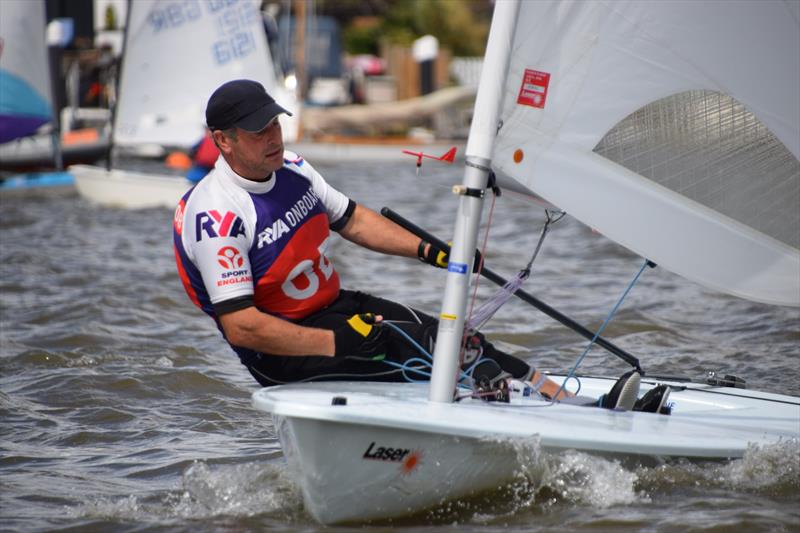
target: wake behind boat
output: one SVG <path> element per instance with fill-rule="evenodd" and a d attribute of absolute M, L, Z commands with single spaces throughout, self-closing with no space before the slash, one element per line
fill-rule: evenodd
<path fill-rule="evenodd" d="M 453 191 L 460 196 L 430 384 L 308 383 L 263 389 L 253 394 L 254 407 L 272 414 L 287 460 L 300 481 L 307 510 L 323 524 L 397 517 L 414 513 L 454 498 L 509 483 L 529 458 L 522 443 L 535 441 L 545 453 L 571 449 L 635 461 L 675 459 L 720 460 L 741 457 L 751 446 L 800 445 L 800 398 L 742 389 L 743 381 L 731 376 L 705 383 L 644 376 L 642 394 L 659 385 L 669 386 L 669 414 L 612 410 L 547 401 L 513 380 L 491 403 L 475 390 L 456 389 L 471 270 L 481 209 L 491 170 L 497 173 L 501 185 L 538 197 L 663 267 L 713 288 L 756 301 L 800 307 L 800 219 L 796 207 L 800 198 L 800 100 L 800 20 L 787 3 L 738 2 L 721 11 L 715 2 L 497 2 L 466 153 L 465 181 Z M 581 396 L 596 398 L 608 392 L 613 378 L 579 378 Z M 564 383 L 576 391 L 572 378 Z M 753 76 L 740 76 L 743 67 Z"/>

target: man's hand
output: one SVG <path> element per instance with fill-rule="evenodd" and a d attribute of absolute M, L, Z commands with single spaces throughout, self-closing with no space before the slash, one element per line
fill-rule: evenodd
<path fill-rule="evenodd" d="M 433 243 L 421 240 L 418 249 L 418 256 L 420 260 L 433 266 L 441 268 L 447 268 L 449 260 L 449 249 L 444 249 Z M 477 273 L 481 267 L 482 257 L 479 251 L 476 249 L 473 267 L 473 272 Z"/>
<path fill-rule="evenodd" d="M 334 330 L 335 357 L 348 356 L 366 357 L 374 359 L 383 359 L 386 354 L 386 345 L 388 333 L 382 326 L 380 317 L 370 313 L 356 314 L 348 319 L 345 325 Z"/>
<path fill-rule="evenodd" d="M 446 250 L 441 248 L 435 244 L 422 240 L 419 245 L 418 250 L 418 258 L 422 261 L 436 267 L 443 268 L 447 268 L 449 257 L 449 249 Z"/>

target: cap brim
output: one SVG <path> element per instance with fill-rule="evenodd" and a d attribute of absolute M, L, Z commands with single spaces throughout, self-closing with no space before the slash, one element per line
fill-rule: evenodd
<path fill-rule="evenodd" d="M 234 126 L 249 132 L 258 132 L 264 129 L 273 118 L 282 113 L 291 116 L 293 114 L 274 102 L 262 107 L 236 122 Z"/>

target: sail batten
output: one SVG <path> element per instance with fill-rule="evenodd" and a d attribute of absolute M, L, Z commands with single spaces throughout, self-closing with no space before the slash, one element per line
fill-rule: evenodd
<path fill-rule="evenodd" d="M 689 279 L 752 300 L 785 305 L 800 305 L 800 97 L 800 25 L 782 1 L 697 2 L 639 2 L 635 1 L 561 2 L 523 2 L 513 43 L 515 53 L 508 72 L 502 121 L 492 162 L 498 175 L 541 197 L 628 248 Z"/>
<path fill-rule="evenodd" d="M 774 238 L 794 248 L 800 248 L 800 163 L 778 139 L 750 112 L 732 98 L 712 91 L 690 91 L 660 100 L 634 113 L 612 129 L 597 145 L 594 151 L 638 174 Z"/>

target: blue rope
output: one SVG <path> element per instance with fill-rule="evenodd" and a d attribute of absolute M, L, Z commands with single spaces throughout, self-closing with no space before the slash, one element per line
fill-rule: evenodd
<path fill-rule="evenodd" d="M 409 363 L 414 362 L 422 363 L 425 367 L 432 368 L 433 357 L 414 339 L 399 327 L 391 321 L 383 321 L 382 323 L 389 326 L 395 331 L 399 333 L 418 351 L 428 360 L 420 358 L 413 358 L 409 359 L 403 363 L 398 363 L 393 361 L 385 360 L 382 362 L 401 369 L 404 377 L 408 381 L 414 383 L 423 382 L 414 379 L 406 375 L 406 371 L 412 372 L 426 376 L 430 378 L 432 372 L 427 372 L 416 367 L 411 367 L 407 366 Z M 459 381 L 467 379 L 471 382 L 473 381 L 472 374 L 473 370 L 479 363 L 487 360 L 495 362 L 487 358 L 479 357 L 470 367 L 465 370 L 461 370 Z M 459 384 L 460 386 L 467 387 L 467 385 Z"/>
<path fill-rule="evenodd" d="M 645 259 L 641 267 L 635 276 L 612 309 L 602 325 L 594 335 L 582 354 L 578 359 L 563 381 L 560 387 L 554 396 L 552 402 L 555 402 L 555 400 L 564 389 L 568 381 L 573 377 L 578 382 L 580 391 L 580 380 L 574 374 L 577 369 L 583 361 L 591 348 L 618 310 L 624 300 L 630 291 L 637 282 L 639 278 L 649 263 L 649 260 Z"/>
<path fill-rule="evenodd" d="M 404 378 L 411 383 L 423 383 L 429 381 L 431 376 L 431 373 L 419 367 L 411 367 L 407 365 L 412 362 L 421 362 L 424 366 L 430 367 L 430 363 L 420 358 L 411 358 L 403 363 L 399 363 L 389 360 L 383 360 L 382 362 L 391 366 L 401 369 Z M 429 379 L 414 379 L 406 374 L 406 372 L 411 372 L 423 375 Z"/>
<path fill-rule="evenodd" d="M 433 359 L 432 355 L 430 354 L 410 336 L 397 325 L 390 321 L 383 321 L 382 324 L 390 326 L 394 330 L 402 335 L 414 347 L 432 363 Z"/>

